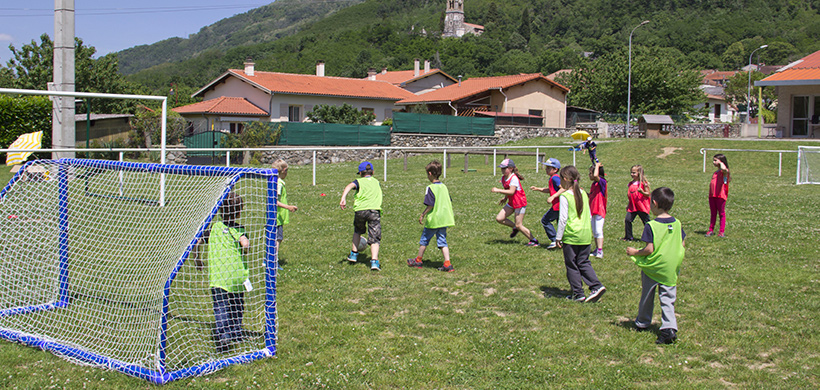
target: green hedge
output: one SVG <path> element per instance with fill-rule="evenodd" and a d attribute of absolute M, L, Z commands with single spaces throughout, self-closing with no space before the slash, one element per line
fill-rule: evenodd
<path fill-rule="evenodd" d="M 44 148 L 51 148 L 52 122 L 52 102 L 45 96 L 29 96 L 16 98 L 5 95 L 0 95 L 0 147 L 6 148 L 22 134 L 39 131 L 43 131 L 43 137 L 42 144 Z M 41 158 L 49 158 L 50 154 L 43 152 Z M 2 154 L 4 163 L 6 154 Z"/>

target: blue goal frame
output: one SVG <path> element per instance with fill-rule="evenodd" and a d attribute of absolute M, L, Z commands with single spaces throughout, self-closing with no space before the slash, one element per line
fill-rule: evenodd
<path fill-rule="evenodd" d="M 276 355 L 276 272 L 277 268 L 276 237 L 277 191 L 278 171 L 274 169 L 156 164 L 82 159 L 60 159 L 52 161 L 58 165 L 58 208 L 59 282 L 58 297 L 55 302 L 25 307 L 10 308 L 0 310 L 0 317 L 19 315 L 39 311 L 57 310 L 71 304 L 69 295 L 68 220 L 68 166 L 90 167 L 146 173 L 173 174 L 196 176 L 216 176 L 230 178 L 225 190 L 191 241 L 166 280 L 164 288 L 159 353 L 159 369 L 154 370 L 124 362 L 36 336 L 8 329 L 0 329 L 0 338 L 24 344 L 95 365 L 102 366 L 159 384 L 212 372 L 230 365 L 244 363 Z M 166 371 L 166 351 L 169 298 L 171 285 L 196 244 L 217 213 L 220 206 L 237 181 L 249 177 L 267 180 L 265 272 L 265 347 L 260 350 L 174 371 Z M 0 192 L 0 200 L 4 199 L 7 193 L 24 175 L 28 167 L 38 160 L 27 162 Z"/>

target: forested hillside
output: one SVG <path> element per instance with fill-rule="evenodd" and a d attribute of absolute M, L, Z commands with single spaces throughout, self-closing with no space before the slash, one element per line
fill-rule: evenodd
<path fill-rule="evenodd" d="M 466 22 L 485 25 L 486 32 L 479 36 L 440 39 L 446 0 L 369 0 L 340 10 L 323 19 L 303 25 L 297 33 L 275 40 L 239 46 L 228 43 L 236 33 L 257 37 L 261 41 L 275 35 L 261 26 L 239 30 L 243 23 L 230 22 L 238 31 L 216 33 L 216 26 L 210 26 L 202 30 L 225 40 L 182 62 L 166 63 L 132 74 L 129 79 L 164 95 L 172 83 L 182 90 L 198 88 L 229 68 L 240 68 L 248 56 L 255 61 L 257 70 L 303 73 L 313 73 L 316 60 L 325 60 L 327 75 L 364 77 L 368 68 L 410 69 L 414 58 L 428 59 L 451 75 L 469 77 L 530 72 L 550 73 L 559 69 L 574 67 L 591 58 L 626 50 L 630 31 L 644 19 L 652 22 L 635 31 L 633 45 L 659 49 L 674 62 L 687 69 L 736 69 L 746 64 L 751 51 L 763 44 L 770 46 L 759 53 L 761 63 L 783 64 L 820 49 L 820 0 L 465 0 Z"/>
<path fill-rule="evenodd" d="M 190 58 L 210 49 L 226 50 L 235 47 L 272 41 L 294 33 L 305 23 L 320 20 L 343 8 L 360 3 L 365 0 L 341 0 L 325 1 L 303 0 L 279 0 L 268 5 L 254 9 L 248 12 L 223 19 L 211 25 L 203 27 L 198 33 L 192 34 L 187 38 L 171 38 L 149 45 L 141 45 L 118 52 L 120 71 L 124 74 L 131 74 L 149 67 L 169 62 L 176 62 Z"/>

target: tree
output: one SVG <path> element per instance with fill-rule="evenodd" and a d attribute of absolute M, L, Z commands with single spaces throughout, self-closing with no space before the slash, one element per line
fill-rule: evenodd
<path fill-rule="evenodd" d="M 633 59 L 631 93 L 632 104 L 631 112 L 642 114 L 656 114 L 683 115 L 692 111 L 694 105 L 705 101 L 705 96 L 699 87 L 701 77 L 697 71 L 683 68 L 683 55 L 675 50 L 639 47 L 633 48 Z M 568 96 L 568 104 L 610 113 L 622 114 L 627 112 L 628 79 L 628 57 L 625 49 L 593 60 L 584 60 L 580 66 L 568 74 L 560 75 L 556 81 L 570 88 L 571 92 Z"/>
<path fill-rule="evenodd" d="M 531 29 L 531 22 L 528 9 L 525 7 L 522 12 L 521 19 L 521 23 L 519 27 L 518 32 L 528 43 L 530 39 Z"/>
<path fill-rule="evenodd" d="M 372 123 L 376 118 L 373 113 L 361 111 L 346 103 L 341 106 L 336 106 L 321 104 L 314 107 L 314 109 L 306 113 L 307 118 L 311 121 L 317 123 L 334 123 L 358 125 L 366 125 Z"/>
<path fill-rule="evenodd" d="M 0 84 L 5 78 L 10 77 L 10 86 L 14 88 L 27 89 L 47 90 L 47 84 L 53 80 L 53 42 L 46 33 L 40 36 L 40 45 L 32 40 L 30 44 L 23 44 L 19 50 L 12 45 L 9 46 L 13 56 L 7 63 L 7 68 L 0 69 Z M 94 47 L 84 46 L 81 39 L 75 38 L 75 91 L 120 94 L 134 93 L 138 88 L 126 81 L 119 73 L 117 58 L 115 54 L 110 54 L 97 59 L 92 58 L 97 51 Z M 117 99 L 91 98 L 90 103 L 92 112 L 113 113 L 124 112 L 134 107 L 136 103 Z M 77 113 L 84 113 L 87 105 L 80 105 Z"/>
<path fill-rule="evenodd" d="M 745 108 L 750 100 L 752 105 L 750 112 L 750 117 L 757 117 L 759 91 L 760 87 L 755 87 L 754 83 L 766 77 L 763 73 L 754 70 L 751 74 L 751 96 L 748 95 L 749 91 L 749 82 L 750 76 L 748 72 L 738 72 L 728 80 L 724 90 L 724 95 L 729 102 L 738 106 L 741 110 L 745 112 Z M 763 88 L 763 98 L 764 108 L 774 111 L 776 111 L 776 101 L 777 97 L 774 88 Z"/>

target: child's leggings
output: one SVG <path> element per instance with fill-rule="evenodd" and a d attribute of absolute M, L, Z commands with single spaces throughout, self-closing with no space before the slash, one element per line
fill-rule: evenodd
<path fill-rule="evenodd" d="M 726 200 L 718 197 L 709 197 L 709 203 L 711 216 L 710 217 L 710 221 L 709 232 L 712 232 L 714 229 L 716 221 L 716 217 L 719 216 L 720 220 L 719 230 L 719 234 L 724 234 L 725 226 L 726 222 L 725 211 Z"/>
<path fill-rule="evenodd" d="M 640 218 L 644 225 L 649 222 L 650 219 L 648 213 L 639 211 L 633 212 L 627 212 L 625 219 L 625 233 L 624 238 L 628 240 L 633 240 L 633 222 L 636 216 Z"/>

